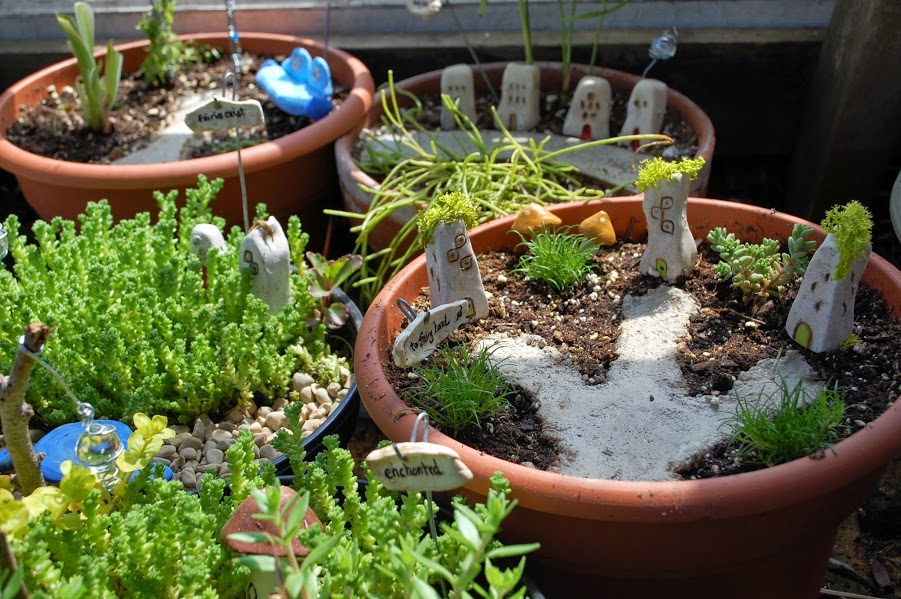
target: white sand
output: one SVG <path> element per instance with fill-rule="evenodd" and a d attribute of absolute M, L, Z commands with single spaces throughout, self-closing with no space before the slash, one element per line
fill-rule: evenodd
<path fill-rule="evenodd" d="M 681 375 L 676 359 L 676 345 L 686 335 L 689 317 L 699 309 L 691 296 L 677 288 L 662 285 L 637 298 L 626 296 L 623 302 L 622 333 L 618 341 L 618 358 L 610 367 L 606 383 L 592 386 L 585 385 L 578 371 L 552 347 L 539 348 L 538 337 L 526 335 L 517 337 L 493 336 L 485 341 L 498 343 L 494 356 L 501 361 L 501 369 L 525 388 L 536 390 L 547 431 L 559 438 L 565 451 L 571 455 L 562 457 L 559 472 L 573 476 L 636 481 L 668 480 L 673 478 L 671 467 L 723 438 L 723 421 L 734 413 L 736 391 L 744 399 L 770 397 L 777 389 L 782 375 L 791 387 L 800 379 L 811 385 L 817 384 L 808 365 L 799 352 L 791 351 L 777 360 L 766 360 L 739 376 L 732 391 L 719 397 L 707 396 L 689 397 L 681 386 Z"/>

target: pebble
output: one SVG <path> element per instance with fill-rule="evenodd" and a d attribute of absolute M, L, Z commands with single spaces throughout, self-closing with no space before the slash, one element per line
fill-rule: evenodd
<path fill-rule="evenodd" d="M 272 461 L 280 455 L 271 443 L 278 430 L 286 427 L 289 421 L 283 410 L 292 402 L 284 398 L 278 398 L 269 406 L 258 407 L 252 402 L 240 409 L 235 407 L 227 413 L 223 422 L 215 423 L 205 415 L 197 418 L 192 425 L 173 425 L 176 435 L 166 440 L 153 461 L 168 465 L 172 470 L 176 479 L 182 481 L 186 488 L 197 488 L 199 474 L 214 472 L 223 479 L 230 476 L 226 452 L 241 431 L 248 430 L 253 434 L 254 446 L 254 459 L 258 461 Z M 343 367 L 340 373 L 345 385 L 333 381 L 325 386 L 318 385 L 310 375 L 298 372 L 292 379 L 292 385 L 304 404 L 300 413 L 303 420 L 301 438 L 305 438 L 319 427 L 330 414 L 340 405 L 340 401 L 346 396 L 351 379 L 349 370 Z"/>

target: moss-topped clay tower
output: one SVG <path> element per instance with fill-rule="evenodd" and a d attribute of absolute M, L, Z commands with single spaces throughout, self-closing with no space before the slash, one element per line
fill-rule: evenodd
<path fill-rule="evenodd" d="M 419 214 L 417 222 L 428 265 L 428 276 L 432 308 L 464 299 L 470 300 L 471 318 L 479 319 L 488 315 L 488 304 L 476 258 L 469 240 L 468 229 L 477 223 L 477 211 L 471 201 L 461 192 L 452 192 L 441 196 L 426 210 Z"/>
<path fill-rule="evenodd" d="M 853 330 L 855 299 L 859 281 L 867 265 L 871 248 L 871 234 L 873 223 L 869 211 L 857 201 L 852 201 L 843 206 L 836 206 L 829 210 L 821 224 L 827 236 L 810 261 L 786 322 L 786 330 L 798 344 L 815 352 L 825 352 L 837 349 L 849 339 Z"/>
<path fill-rule="evenodd" d="M 658 157 L 642 162 L 636 184 L 640 191 L 644 192 L 643 209 L 648 223 L 648 239 L 646 249 L 641 259 L 639 267 L 642 273 L 660 277 L 671 284 L 680 276 L 689 274 L 694 268 L 697 257 L 696 245 L 687 221 L 687 201 L 690 182 L 695 179 L 705 162 L 703 158 L 683 159 L 678 162 L 670 162 Z"/>

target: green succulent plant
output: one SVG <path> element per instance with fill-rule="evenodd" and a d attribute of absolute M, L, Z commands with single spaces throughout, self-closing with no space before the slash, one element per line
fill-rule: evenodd
<path fill-rule="evenodd" d="M 852 201 L 843 206 L 833 206 L 826 214 L 825 218 L 821 221 L 821 225 L 826 232 L 834 235 L 839 248 L 840 257 L 834 273 L 834 278 L 839 281 L 847 278 L 850 273 L 853 262 L 857 259 L 866 255 L 866 248 L 871 244 L 873 222 L 869 210 L 857 201 Z"/>

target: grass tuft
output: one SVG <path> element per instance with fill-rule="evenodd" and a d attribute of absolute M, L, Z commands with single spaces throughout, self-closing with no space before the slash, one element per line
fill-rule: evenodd
<path fill-rule="evenodd" d="M 516 392 L 491 357 L 496 347 L 484 347 L 475 353 L 466 345 L 442 346 L 428 363 L 419 364 L 413 369 L 420 382 L 406 391 L 411 404 L 427 412 L 432 423 L 457 431 L 474 426 L 480 428 L 483 419 L 501 412 L 509 406 L 508 398 Z"/>
<path fill-rule="evenodd" d="M 769 467 L 813 454 L 829 447 L 838 439 L 844 426 L 843 422 L 846 406 L 838 387 L 825 387 L 814 396 L 800 382 L 791 389 L 783 378 L 777 400 L 773 397 L 766 401 L 753 404 L 739 398 L 736 415 L 727 422 L 731 427 L 731 445 L 746 464 Z"/>
<path fill-rule="evenodd" d="M 568 233 L 564 230 L 556 232 L 541 231 L 531 240 L 523 241 L 519 246 L 525 248 L 526 252 L 513 272 L 522 273 L 533 279 L 541 280 L 558 290 L 570 288 L 579 283 L 594 267 L 593 258 L 598 249 L 595 243 L 581 235 Z"/>

